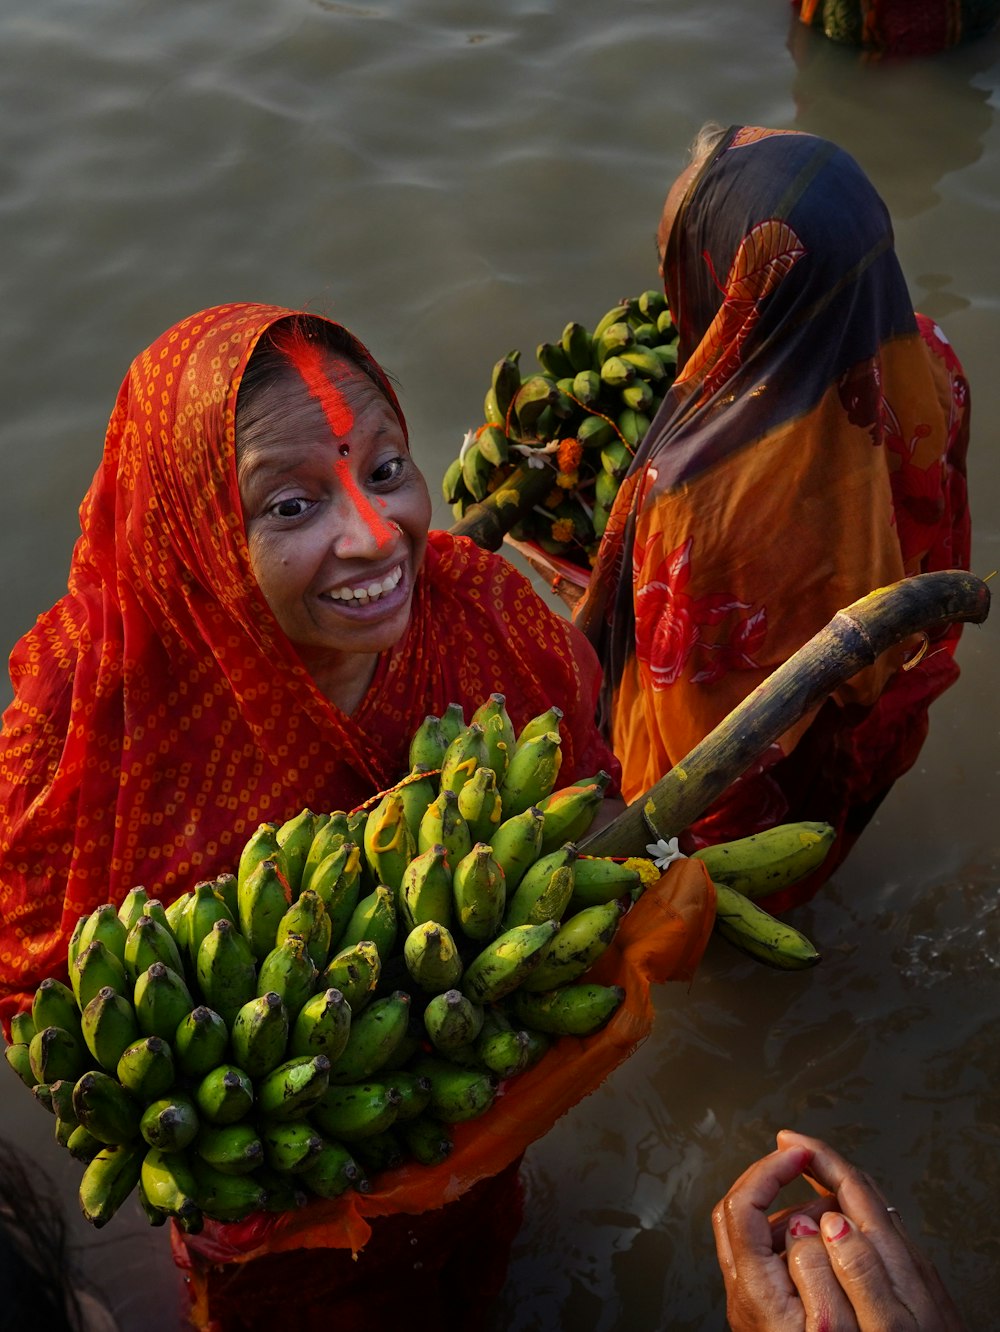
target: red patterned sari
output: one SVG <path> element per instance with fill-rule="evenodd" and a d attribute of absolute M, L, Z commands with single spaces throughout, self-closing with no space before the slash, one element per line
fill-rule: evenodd
<path fill-rule="evenodd" d="M 10 666 L 15 695 L 0 732 L 0 1011 L 7 1020 L 44 976 L 63 974 L 67 938 L 80 915 L 141 883 L 167 903 L 198 880 L 233 867 L 243 843 L 260 821 L 285 818 L 306 806 L 319 810 L 354 807 L 405 772 L 409 739 L 426 714 L 457 700 L 469 711 L 494 691 L 503 692 L 516 726 L 554 702 L 565 710 L 566 778 L 617 766 L 593 724 L 599 667 L 583 636 L 547 609 L 511 566 L 465 541 L 433 533 L 406 637 L 381 659 L 367 696 L 349 717 L 322 696 L 271 613 L 251 574 L 234 462 L 234 408 L 242 371 L 261 333 L 291 312 L 268 306 L 232 305 L 206 310 L 175 325 L 134 361 L 118 395 L 101 465 L 81 508 L 81 533 L 72 560 L 67 594 L 15 645 Z"/>
<path fill-rule="evenodd" d="M 614 508 L 590 587 L 575 617 L 596 645 L 605 665 L 605 705 L 613 745 L 623 764 L 623 793 L 631 800 L 681 759 L 755 687 L 842 608 L 873 589 L 914 573 L 968 565 L 970 538 L 965 479 L 969 392 L 961 367 L 939 329 L 913 312 L 895 254 L 886 208 L 852 158 L 830 143 L 806 134 L 732 128 L 694 180 L 673 226 L 665 259 L 666 292 L 679 327 L 679 376 L 638 451 Z M 841 836 L 822 873 L 831 873 L 892 783 L 913 763 L 926 735 L 928 706 L 958 675 L 953 656 L 960 628 L 943 633 L 913 670 L 900 671 L 906 648 L 888 653 L 782 738 L 692 831 L 692 844 L 726 840 L 798 817 L 830 821 Z M 819 886 L 812 882 L 768 903 L 777 910 Z"/>

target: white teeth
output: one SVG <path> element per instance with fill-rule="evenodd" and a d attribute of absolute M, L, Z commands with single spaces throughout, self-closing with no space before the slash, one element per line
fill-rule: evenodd
<path fill-rule="evenodd" d="M 338 599 L 346 601 L 352 600 L 364 604 L 395 588 L 402 578 L 402 566 L 396 566 L 383 580 L 374 582 L 367 586 L 355 588 L 344 588 L 332 590 L 325 594 L 332 599 Z"/>

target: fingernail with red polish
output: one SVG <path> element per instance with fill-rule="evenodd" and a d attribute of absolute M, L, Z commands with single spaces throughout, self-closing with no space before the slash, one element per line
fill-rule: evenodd
<path fill-rule="evenodd" d="M 787 1229 L 790 1236 L 796 1238 L 819 1235 L 819 1228 L 809 1215 L 797 1214 L 790 1218 Z"/>
<path fill-rule="evenodd" d="M 851 1232 L 851 1225 L 847 1218 L 835 1212 L 826 1212 L 821 1219 L 820 1226 L 825 1240 L 832 1243 L 837 1242 L 845 1238 Z"/>

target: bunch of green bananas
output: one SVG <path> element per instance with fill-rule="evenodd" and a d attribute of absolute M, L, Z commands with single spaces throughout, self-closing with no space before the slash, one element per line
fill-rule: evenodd
<path fill-rule="evenodd" d="M 97 1227 L 105 1224 L 135 1189 L 152 1225 L 171 1217 L 192 1232 L 208 1217 L 230 1222 L 262 1207 L 280 1211 L 370 1185 L 368 1176 L 409 1161 L 435 1165 L 451 1152 L 451 1127 L 489 1110 L 502 1083 L 534 1065 L 561 1035 L 592 1035 L 609 1021 L 625 997 L 620 986 L 594 983 L 586 975 L 614 937 L 622 917 L 656 873 L 650 860 L 618 861 L 577 852 L 603 799 L 608 773 L 559 788 L 561 710 L 552 706 L 515 732 L 501 694 L 492 694 L 467 721 L 459 704 L 425 720 L 411 739 L 408 775 L 358 810 L 317 814 L 305 809 L 280 825 L 263 823 L 245 844 L 235 871 L 198 883 L 166 907 L 142 886 L 80 918 L 68 947 L 69 986 L 53 976 L 40 983 L 30 1008 L 14 1017 L 6 1059 L 55 1119 L 55 1138 L 86 1166 L 79 1191 L 83 1213 Z M 718 888 L 718 930 L 753 956 L 781 967 L 804 967 L 819 959 L 808 941 L 750 900 L 800 878 L 822 861 L 833 835 L 826 824 L 794 824 L 699 852 Z"/>
<path fill-rule="evenodd" d="M 14 1018 L 7 1060 L 55 1119 L 56 1138 L 85 1166 L 79 1197 L 86 1218 L 102 1227 L 135 1189 L 153 1225 L 172 1217 L 192 1232 L 208 1217 L 229 1222 L 261 1207 L 283 1210 L 369 1186 L 369 1175 L 407 1160 L 435 1164 L 451 1151 L 451 1125 L 487 1112 L 501 1082 L 532 1066 L 561 1034 L 593 1034 L 609 1020 L 624 997 L 620 987 L 590 983 L 585 974 L 610 941 L 641 883 L 639 871 L 607 859 L 579 857 L 576 847 L 600 804 L 608 775 L 558 789 L 561 712 L 550 707 L 515 734 L 502 695 L 494 694 L 467 721 L 459 705 L 426 720 L 411 740 L 411 772 L 393 788 L 354 812 L 301 812 L 280 825 L 263 823 L 245 844 L 235 871 L 200 883 L 165 907 L 142 886 L 80 919 L 68 947 L 69 985 L 53 977 L 40 983 L 30 1008 Z"/>
<path fill-rule="evenodd" d="M 567 324 L 558 342 L 542 342 L 536 349 L 539 371 L 522 377 L 519 351 L 512 351 L 496 362 L 484 402 L 485 424 L 468 435 L 459 456 L 446 468 L 442 494 L 460 519 L 468 506 L 495 490 L 519 462 L 551 468 L 553 486 L 548 498 L 517 522 L 510 535 L 588 568 L 608 522 L 611 505 L 634 455 L 675 375 L 677 356 L 676 332 L 663 292 L 650 290 L 635 298 L 624 299 L 605 313 L 591 331 L 577 321 Z"/>

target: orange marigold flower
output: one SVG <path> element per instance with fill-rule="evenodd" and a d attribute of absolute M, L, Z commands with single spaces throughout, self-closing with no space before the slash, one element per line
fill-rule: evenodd
<path fill-rule="evenodd" d="M 562 518 L 556 520 L 552 526 L 552 538 L 556 541 L 565 544 L 571 542 L 574 536 L 574 525 L 571 519 Z"/>
<path fill-rule="evenodd" d="M 556 486 L 564 490 L 570 490 L 575 488 L 579 482 L 579 473 L 575 471 L 567 473 L 561 471 L 557 473 L 556 482 Z"/>
<path fill-rule="evenodd" d="M 563 503 L 565 497 L 559 488 L 555 487 L 549 492 L 544 501 L 546 508 L 554 508 Z"/>
<path fill-rule="evenodd" d="M 557 453 L 557 465 L 560 472 L 569 474 L 577 472 L 582 458 L 583 448 L 576 438 L 569 437 L 560 441 Z"/>

